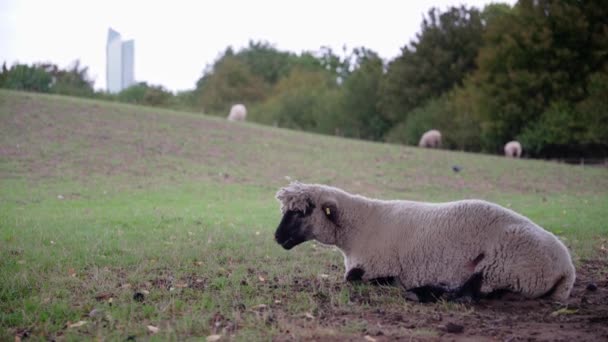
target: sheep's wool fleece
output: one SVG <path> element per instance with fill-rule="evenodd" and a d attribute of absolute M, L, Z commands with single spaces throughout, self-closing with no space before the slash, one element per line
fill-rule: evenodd
<path fill-rule="evenodd" d="M 432 130 L 425 132 L 421 137 L 419 144 L 420 147 L 427 147 L 436 148 L 440 147 L 441 143 L 442 136 L 440 132 L 437 130 Z"/>
<path fill-rule="evenodd" d="M 246 120 L 247 112 L 246 107 L 242 104 L 236 104 L 231 107 L 231 109 L 228 118 L 228 120 L 233 121 L 244 121 Z"/>
<path fill-rule="evenodd" d="M 493 203 L 480 200 L 466 200 L 443 203 L 431 203 L 397 200 L 388 201 L 372 199 L 348 193 L 340 189 L 323 185 L 294 182 L 277 193 L 283 213 L 287 210 L 303 210 L 311 202 L 318 208 L 329 198 L 337 204 L 339 225 L 323 225 L 324 229 L 335 229 L 335 245 L 344 253 L 346 272 L 355 267 L 364 267 L 364 280 L 395 275 L 406 289 L 433 284 L 440 284 L 454 289 L 462 284 L 474 273 L 481 272 L 483 276 L 481 292 L 488 293 L 497 290 L 509 290 L 520 293 L 529 298 L 536 298 L 549 293 L 554 300 L 565 300 L 571 292 L 575 278 L 575 271 L 568 249 L 557 237 L 518 213 Z"/>
<path fill-rule="evenodd" d="M 511 141 L 506 144 L 505 143 L 504 151 L 506 156 L 511 157 L 519 158 L 520 157 L 522 152 L 522 148 L 521 144 L 517 141 Z"/>

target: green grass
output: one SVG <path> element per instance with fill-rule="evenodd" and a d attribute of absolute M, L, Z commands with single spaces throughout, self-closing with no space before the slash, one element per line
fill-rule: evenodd
<path fill-rule="evenodd" d="M 95 339 L 124 340 L 128 337 L 183 340 L 216 334 L 241 340 L 272 339 L 281 336 L 304 338 L 359 336 L 374 326 L 363 318 L 341 322 L 341 315 L 370 312 L 378 309 L 400 311 L 409 306 L 397 289 L 342 284 L 342 256 L 334 250 L 309 242 L 287 253 L 273 242 L 273 233 L 281 215 L 273 194 L 290 179 L 335 185 L 368 196 L 434 201 L 481 197 L 515 209 L 564 239 L 577 259 L 598 257 L 597 247 L 608 238 L 605 216 L 608 211 L 608 169 L 445 151 L 433 151 L 308 134 L 166 110 L 60 97 L 0 91 L 0 341 L 26 332 L 37 339 Z M 410 336 L 434 336 L 432 331 L 401 328 L 394 330 Z M 145 292 L 143 303 L 132 299 L 135 292 Z M 461 165 L 464 171 L 454 174 L 451 165 Z M 156 335 L 147 330 L 148 324 L 160 328 Z M 86 320 L 86 325 L 69 328 L 69 324 Z M 445 305 L 437 310 L 455 310 Z"/>

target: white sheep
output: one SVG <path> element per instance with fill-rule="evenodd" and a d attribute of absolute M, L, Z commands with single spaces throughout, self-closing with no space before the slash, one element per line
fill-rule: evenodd
<path fill-rule="evenodd" d="M 522 148 L 521 144 L 517 141 L 511 141 L 504 145 L 504 152 L 506 157 L 519 158 L 521 157 L 522 152 Z"/>
<path fill-rule="evenodd" d="M 247 112 L 246 107 L 242 104 L 236 104 L 232 106 L 228 116 L 227 119 L 231 121 L 244 121 L 246 120 Z"/>
<path fill-rule="evenodd" d="M 477 295 L 490 295 L 505 291 L 518 293 L 528 298 L 549 297 L 562 301 L 569 297 L 575 278 L 575 270 L 568 250 L 560 240 L 525 217 L 498 205 L 480 200 L 467 200 L 443 203 L 430 203 L 398 200 L 386 201 L 350 194 L 340 189 L 323 185 L 294 182 L 278 191 L 276 197 L 280 202 L 283 216 L 275 234 L 275 240 L 287 250 L 303 242 L 314 239 L 321 243 L 336 246 L 345 255 L 345 280 L 367 280 L 396 278 L 407 291 L 423 287 L 440 287 L 448 291 L 462 289 L 464 285 L 476 287 Z"/>
<path fill-rule="evenodd" d="M 419 147 L 435 148 L 439 148 L 441 145 L 441 141 L 442 137 L 440 132 L 437 130 L 429 130 L 422 135 L 420 140 L 419 143 Z"/>

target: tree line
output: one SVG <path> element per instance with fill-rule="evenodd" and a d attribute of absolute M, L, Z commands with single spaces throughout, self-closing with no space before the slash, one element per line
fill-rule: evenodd
<path fill-rule="evenodd" d="M 77 63 L 64 70 L 48 64 L 3 66 L 0 81 L 1 87 L 99 98 L 141 104 L 191 110 L 224 117 L 233 103 L 244 103 L 248 109 L 248 120 L 276 126 L 368 140 L 415 144 L 423 132 L 433 128 L 442 131 L 446 148 L 499 154 L 506 141 L 518 139 L 530 157 L 608 157 L 608 7 L 599 0 L 520 0 L 512 7 L 506 4 L 491 4 L 481 9 L 463 6 L 429 10 L 416 37 L 402 48 L 400 56 L 386 62 L 375 51 L 362 47 L 337 52 L 325 47 L 313 52 L 296 53 L 279 50 L 267 42 L 250 41 L 248 46 L 237 51 L 229 47 L 212 64 L 207 66 L 193 89 L 175 94 L 160 86 L 139 83 L 115 95 L 94 91 L 86 69 Z"/>

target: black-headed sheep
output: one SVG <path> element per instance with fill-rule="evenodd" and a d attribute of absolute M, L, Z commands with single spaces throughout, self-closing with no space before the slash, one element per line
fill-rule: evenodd
<path fill-rule="evenodd" d="M 231 121 L 244 121 L 246 120 L 247 112 L 246 107 L 242 104 L 236 104 L 232 106 L 228 116 L 227 119 Z"/>
<path fill-rule="evenodd" d="M 323 185 L 294 182 L 278 191 L 276 197 L 280 202 L 283 216 L 275 234 L 275 239 L 285 250 L 312 239 L 324 244 L 336 246 L 344 255 L 346 280 L 384 280 L 393 277 L 407 290 L 426 289 L 453 292 L 463 295 L 462 291 L 474 291 L 473 297 L 488 296 L 502 292 L 516 292 L 527 298 L 548 297 L 562 301 L 569 297 L 575 278 L 575 270 L 568 250 L 557 237 L 535 224 L 527 218 L 498 205 L 480 200 L 467 200 L 443 203 L 430 203 L 398 200 L 386 201 L 350 194 L 340 189 Z"/>
<path fill-rule="evenodd" d="M 441 141 L 442 137 L 440 132 L 437 130 L 432 130 L 425 132 L 421 137 L 419 143 L 419 147 L 435 148 L 439 148 L 441 145 Z"/>
<path fill-rule="evenodd" d="M 506 157 L 519 158 L 521 157 L 522 152 L 522 148 L 521 144 L 517 141 L 511 141 L 504 145 L 504 152 Z"/>

